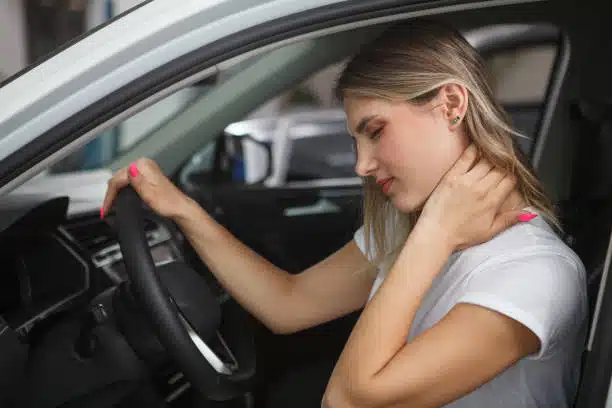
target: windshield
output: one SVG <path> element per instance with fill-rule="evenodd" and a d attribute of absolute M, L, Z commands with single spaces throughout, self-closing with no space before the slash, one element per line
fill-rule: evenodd
<path fill-rule="evenodd" d="M 8 1 L 0 2 L 0 51 L 3 55 L 0 59 L 0 88 L 12 81 L 71 45 L 116 20 L 124 17 L 152 0 L 146 0 L 44 1 Z"/>

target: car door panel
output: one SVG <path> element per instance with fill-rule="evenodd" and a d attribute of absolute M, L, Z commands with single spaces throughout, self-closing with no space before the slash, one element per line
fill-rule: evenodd
<path fill-rule="evenodd" d="M 229 190 L 219 190 L 214 195 L 215 206 L 219 206 L 223 210 L 218 220 L 240 239 L 278 266 L 296 274 L 328 256 L 348 242 L 358 226 L 358 216 L 361 204 L 361 190 L 349 187 L 344 194 L 337 194 L 342 189 L 332 188 L 294 189 L 290 188 L 249 188 Z"/>

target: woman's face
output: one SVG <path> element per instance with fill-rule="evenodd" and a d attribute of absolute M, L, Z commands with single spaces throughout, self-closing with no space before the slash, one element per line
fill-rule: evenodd
<path fill-rule="evenodd" d="M 431 102 L 423 105 L 416 105 L 403 101 L 397 102 L 371 97 L 346 96 L 344 103 L 349 131 L 356 140 L 357 159 L 356 171 L 359 176 L 370 176 L 374 178 L 383 193 L 387 195 L 398 210 L 407 213 L 420 209 L 441 179 L 468 146 L 468 140 L 461 123 L 453 124 L 451 119 L 466 109 L 460 107 L 456 108 L 437 98 Z"/>

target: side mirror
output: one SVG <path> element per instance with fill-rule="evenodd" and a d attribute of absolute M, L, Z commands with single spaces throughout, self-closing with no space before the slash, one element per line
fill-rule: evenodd
<path fill-rule="evenodd" d="M 183 187 L 189 190 L 199 190 L 203 187 L 207 188 L 216 187 L 224 187 L 232 185 L 249 185 L 262 183 L 272 175 L 273 170 L 272 149 L 270 144 L 256 139 L 248 134 L 233 134 L 224 132 L 221 136 L 194 155 L 181 172 L 180 176 Z"/>
<path fill-rule="evenodd" d="M 242 135 L 227 135 L 228 145 L 228 156 L 231 163 L 232 179 L 235 181 L 242 181 L 246 184 L 257 184 L 263 182 L 272 175 L 273 165 L 271 144 L 260 141 L 247 134 Z"/>

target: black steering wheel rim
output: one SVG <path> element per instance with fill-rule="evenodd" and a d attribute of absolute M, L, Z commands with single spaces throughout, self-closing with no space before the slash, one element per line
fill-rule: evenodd
<path fill-rule="evenodd" d="M 247 391 L 245 387 L 254 374 L 254 364 L 250 364 L 232 373 L 219 373 L 206 359 L 194 341 L 178 308 L 156 272 L 156 267 L 149 248 L 145 233 L 142 201 L 135 191 L 129 186 L 119 192 L 114 204 L 118 238 L 129 281 L 130 292 L 134 299 L 140 306 L 155 333 L 167 352 L 194 387 L 210 400 L 225 400 Z"/>

